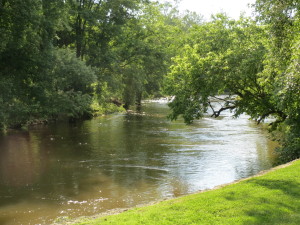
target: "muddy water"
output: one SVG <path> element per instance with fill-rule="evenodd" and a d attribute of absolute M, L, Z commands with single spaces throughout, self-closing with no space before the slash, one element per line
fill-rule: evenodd
<path fill-rule="evenodd" d="M 143 114 L 112 115 L 74 124 L 60 123 L 51 125 L 32 128 L 28 131 L 20 131 L 0 136 L 0 224 L 10 225 L 23 224 L 49 224 L 59 217 L 67 217 L 71 218 L 91 215 L 118 208 L 125 208 L 147 203 L 152 201 L 184 195 L 250 176 L 271 167 L 273 162 L 272 151 L 275 145 L 268 140 L 266 132 L 245 116 L 238 119 L 232 119 L 228 113 L 217 119 L 207 117 L 190 126 L 186 126 L 183 121 L 171 122 L 165 119 L 168 112 L 167 104 L 155 103 L 146 103 L 143 109 Z"/>

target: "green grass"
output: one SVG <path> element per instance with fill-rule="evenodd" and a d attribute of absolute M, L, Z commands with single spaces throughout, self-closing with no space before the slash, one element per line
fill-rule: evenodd
<path fill-rule="evenodd" d="M 77 223 L 81 225 L 86 224 L 99 224 L 103 225 L 110 224 L 121 225 L 125 224 L 130 225 L 144 225 L 148 224 L 155 225 L 184 225 L 207 224 L 211 225 L 215 224 L 226 225 L 239 224 L 248 225 L 252 224 L 267 225 L 281 224 L 300 225 L 300 161 L 296 161 L 287 167 L 272 171 L 264 175 L 239 182 L 239 183 L 229 185 L 222 188 L 162 202 L 155 205 L 134 209 L 120 214 L 103 217 L 98 219 L 85 222 Z"/>

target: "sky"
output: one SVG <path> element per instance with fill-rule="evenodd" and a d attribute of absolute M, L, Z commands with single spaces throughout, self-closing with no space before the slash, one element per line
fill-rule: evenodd
<path fill-rule="evenodd" d="M 204 16 L 205 19 L 209 19 L 211 15 L 211 14 L 215 14 L 221 12 L 225 12 L 230 17 L 234 19 L 238 19 L 240 15 L 240 14 L 243 10 L 245 12 L 247 16 L 251 16 L 251 11 L 253 11 L 246 6 L 250 3 L 251 4 L 255 2 L 255 0 L 181 0 L 181 2 L 179 5 L 179 10 L 182 11 L 186 10 L 194 11 Z"/>

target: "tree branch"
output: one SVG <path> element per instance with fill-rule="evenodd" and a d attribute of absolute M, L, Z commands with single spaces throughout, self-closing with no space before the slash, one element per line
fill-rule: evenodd
<path fill-rule="evenodd" d="M 262 115 L 257 121 L 257 124 L 259 124 L 267 117 L 273 114 L 279 115 L 278 116 L 282 119 L 276 120 L 276 121 L 269 124 L 271 126 L 275 125 L 273 124 L 277 124 L 283 122 L 284 122 L 287 117 L 282 111 L 277 111 L 273 110 L 275 111 L 271 111 Z"/>
<path fill-rule="evenodd" d="M 232 110 L 236 108 L 236 106 L 226 106 L 228 107 L 223 107 L 218 110 L 219 111 L 214 111 L 213 109 L 213 115 L 212 113 L 211 117 L 215 117 L 216 118 L 220 116 L 221 112 L 225 111 L 226 110 Z"/>

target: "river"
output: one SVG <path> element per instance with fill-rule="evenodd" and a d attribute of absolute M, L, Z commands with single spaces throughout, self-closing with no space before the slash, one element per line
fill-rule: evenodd
<path fill-rule="evenodd" d="M 33 127 L 26 131 L 14 131 L 0 137 L 0 224 L 5 225 L 30 224 L 49 224 L 59 217 L 66 217 L 70 218 L 92 215 L 114 209 L 126 208 L 155 201 L 184 195 L 210 188 L 254 175 L 261 171 L 272 167 L 274 158 L 272 154 L 275 144 L 267 139 L 267 132 L 244 116 L 233 120 L 228 112 L 216 119 L 208 116 L 189 126 L 185 125 L 182 120 L 171 122 L 166 119 L 169 109 L 165 103 L 151 102 L 143 105 L 143 114 L 114 114 L 72 124 L 66 123 L 58 123 Z"/>

